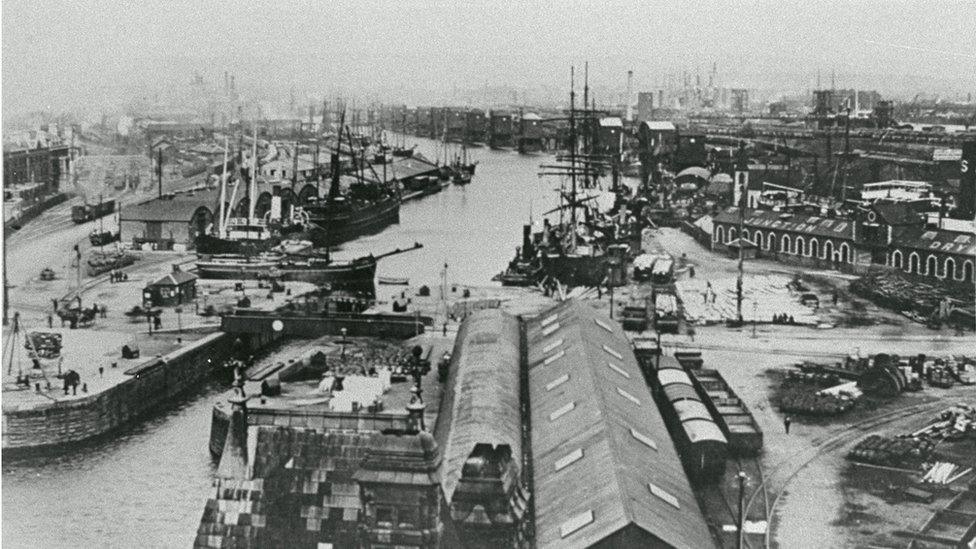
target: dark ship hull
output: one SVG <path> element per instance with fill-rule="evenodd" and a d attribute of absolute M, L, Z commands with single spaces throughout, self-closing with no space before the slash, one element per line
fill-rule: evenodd
<path fill-rule="evenodd" d="M 242 240 L 221 238 L 213 235 L 201 234 L 196 237 L 194 241 L 196 253 L 209 255 L 226 254 L 238 254 L 242 255 L 258 253 L 270 250 L 271 248 L 279 243 L 279 239 L 274 238 L 270 238 L 262 240 Z"/>
<path fill-rule="evenodd" d="M 559 255 L 543 253 L 541 256 L 543 271 L 548 276 L 557 280 L 563 284 L 571 286 L 603 286 L 608 275 L 608 258 L 606 254 L 589 255 L 563 254 Z"/>
<path fill-rule="evenodd" d="M 308 233 L 309 238 L 316 247 L 334 246 L 354 239 L 360 236 L 377 233 L 388 226 L 399 222 L 399 213 L 400 201 L 395 198 L 388 198 L 359 208 L 349 209 L 342 206 L 337 207 L 327 206 L 310 209 L 309 223 L 311 227 Z"/>

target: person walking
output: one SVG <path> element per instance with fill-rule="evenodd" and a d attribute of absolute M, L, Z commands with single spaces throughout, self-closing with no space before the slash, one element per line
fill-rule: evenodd
<path fill-rule="evenodd" d="M 788 435 L 790 431 L 790 428 L 792 421 L 791 417 L 788 415 L 783 419 L 784 423 L 785 433 Z"/>

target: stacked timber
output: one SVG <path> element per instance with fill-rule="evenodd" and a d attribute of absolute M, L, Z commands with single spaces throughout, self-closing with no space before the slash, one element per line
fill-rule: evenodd
<path fill-rule="evenodd" d="M 922 478 L 922 483 L 948 485 L 971 472 L 973 468 L 967 468 L 960 472 L 961 467 L 950 462 L 940 462 L 938 461 L 934 463 L 923 465 L 926 471 Z"/>

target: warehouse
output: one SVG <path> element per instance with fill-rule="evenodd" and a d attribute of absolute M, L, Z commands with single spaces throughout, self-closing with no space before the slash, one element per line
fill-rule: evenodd
<path fill-rule="evenodd" d="M 629 344 L 619 325 L 586 305 L 571 299 L 529 321 L 525 327 L 530 412 L 535 538 L 537 548 L 628 547 L 682 547 L 698 549 L 715 546 L 663 419 L 651 396 Z"/>
<path fill-rule="evenodd" d="M 445 391 L 434 435 L 442 451 L 441 486 L 455 528 L 466 547 L 514 547 L 523 536 L 519 530 L 527 507 L 528 492 L 522 469 L 522 428 L 520 390 L 520 337 L 518 320 L 498 310 L 485 310 L 473 313 L 461 326 L 455 343 L 447 385 L 454 391 Z"/>

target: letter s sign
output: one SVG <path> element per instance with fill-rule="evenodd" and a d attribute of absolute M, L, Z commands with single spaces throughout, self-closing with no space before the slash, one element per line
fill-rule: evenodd
<path fill-rule="evenodd" d="M 969 168 L 969 161 L 965 159 L 964 159 L 962 160 L 961 161 L 961 173 L 967 173 Z"/>

